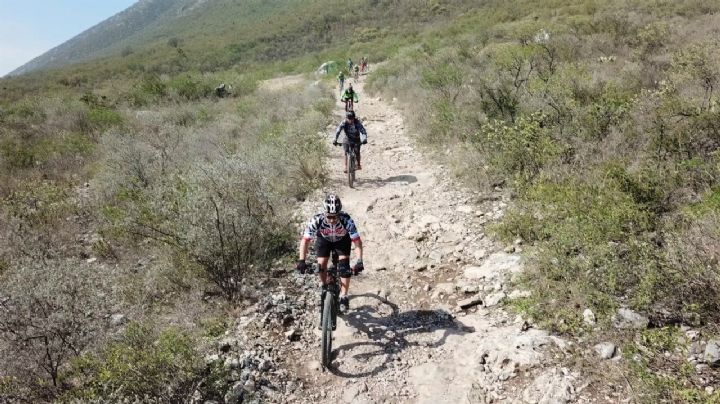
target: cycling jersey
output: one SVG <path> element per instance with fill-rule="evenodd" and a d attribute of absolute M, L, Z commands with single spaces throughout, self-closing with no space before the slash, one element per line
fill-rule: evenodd
<path fill-rule="evenodd" d="M 315 237 L 322 238 L 332 243 L 337 242 L 348 236 L 352 241 L 358 241 L 360 237 L 355 224 L 350 215 L 344 212 L 340 212 L 338 216 L 338 220 L 332 223 L 326 219 L 326 214 L 322 213 L 315 215 L 308 224 L 303 234 L 303 238 L 309 240 Z"/>
<path fill-rule="evenodd" d="M 355 103 L 359 102 L 358 97 L 358 95 L 356 91 L 351 91 L 348 89 L 343 92 L 343 94 L 341 98 L 342 101 L 346 101 L 352 99 Z"/>
<path fill-rule="evenodd" d="M 336 131 L 336 135 L 335 139 L 336 143 L 341 132 L 345 132 L 345 143 L 359 143 L 364 140 L 367 140 L 367 132 L 361 122 L 356 118 L 353 123 L 348 123 L 347 120 L 343 120 L 339 125 Z"/>

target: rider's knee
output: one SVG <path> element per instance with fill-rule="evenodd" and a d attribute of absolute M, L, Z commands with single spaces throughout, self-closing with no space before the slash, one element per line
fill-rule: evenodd
<path fill-rule="evenodd" d="M 344 258 L 346 259 L 340 259 L 338 262 L 338 272 L 340 277 L 343 278 L 350 278 L 352 275 L 352 270 L 350 266 L 350 262 L 348 258 Z"/>

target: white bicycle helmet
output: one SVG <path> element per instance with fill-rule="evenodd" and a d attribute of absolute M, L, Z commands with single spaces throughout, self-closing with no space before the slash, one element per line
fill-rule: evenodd
<path fill-rule="evenodd" d="M 334 194 L 330 194 L 325 197 L 324 204 L 325 212 L 328 214 L 339 214 L 342 208 L 342 204 L 340 198 Z"/>

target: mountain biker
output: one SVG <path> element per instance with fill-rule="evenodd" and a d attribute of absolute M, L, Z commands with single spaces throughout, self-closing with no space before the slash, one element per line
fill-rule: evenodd
<path fill-rule="evenodd" d="M 366 73 L 367 71 L 367 59 L 366 57 L 362 57 L 360 64 L 362 73 Z"/>
<path fill-rule="evenodd" d="M 346 154 L 350 152 L 350 148 L 353 147 L 355 151 L 357 162 L 356 170 L 361 170 L 361 144 L 367 144 L 367 134 L 366 130 L 360 121 L 356 117 L 353 111 L 346 112 L 346 119 L 340 123 L 336 131 L 335 141 L 333 141 L 333 145 L 339 145 L 338 138 L 341 132 L 345 131 L 345 136 L 343 142 L 343 149 Z M 347 173 L 347 159 L 343 159 L 345 164 L 345 168 L 344 172 Z"/>
<path fill-rule="evenodd" d="M 324 211 L 312 217 L 304 231 L 299 250 L 299 258 L 296 269 L 299 273 L 304 274 L 307 270 L 306 260 L 310 241 L 315 237 L 315 249 L 320 270 L 319 276 L 323 286 L 327 281 L 327 270 L 330 253 L 334 251 L 338 254 L 338 272 L 341 282 L 340 311 L 345 314 L 349 308 L 349 302 L 348 293 L 350 285 L 350 277 L 363 271 L 363 247 L 361 239 L 355 224 L 351 216 L 342 210 L 342 204 L 340 198 L 333 194 L 328 194 L 324 201 Z M 350 264 L 351 243 L 354 244 L 357 258 L 355 266 L 351 269 Z"/>
<path fill-rule="evenodd" d="M 359 77 L 359 73 L 360 69 L 359 65 L 355 65 L 354 68 L 354 78 L 357 80 Z"/>
<path fill-rule="evenodd" d="M 345 108 L 346 112 L 354 111 L 353 104 L 358 102 L 358 94 L 354 90 L 351 83 L 348 87 L 344 92 L 341 97 L 341 101 L 345 103 Z"/>
<path fill-rule="evenodd" d="M 340 90 L 342 91 L 344 88 L 345 76 L 343 72 L 341 70 L 337 77 L 337 79 L 340 85 Z"/>
<path fill-rule="evenodd" d="M 354 64 L 351 58 L 348 58 L 347 64 L 348 68 L 348 73 L 350 74 L 353 70 L 353 66 Z"/>

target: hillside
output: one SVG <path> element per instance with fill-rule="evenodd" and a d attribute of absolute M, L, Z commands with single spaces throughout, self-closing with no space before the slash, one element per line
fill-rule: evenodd
<path fill-rule="evenodd" d="M 8 360 L 0 371 L 0 402 L 456 402 L 555 402 L 720 403 L 720 127 L 720 4 L 706 1 L 442 0 L 190 0 L 173 2 L 144 1 L 64 45 L 54 57 L 66 66 L 40 60 L 28 73 L 0 80 L 0 355 Z M 294 273 L 299 229 L 329 191 L 339 192 L 365 241 L 365 273 L 352 282 L 352 312 L 338 325 L 331 371 L 318 371 L 317 283 Z M 334 75 L 314 74 L 321 62 L 369 56 L 371 71 L 352 83 L 361 91 L 357 111 L 370 132 L 355 190 L 344 185 L 339 148 L 331 148 L 330 137 L 342 114 Z M 230 93 L 214 91 L 223 82 Z"/>
<path fill-rule="evenodd" d="M 356 42 L 372 42 L 386 35 L 394 36 L 403 33 L 402 25 L 447 20 L 463 10 L 470 1 L 455 0 L 442 3 L 419 0 L 405 0 L 398 2 L 387 0 L 363 0 L 352 3 L 352 8 L 343 0 L 273 0 L 269 1 L 253 0 L 141 0 L 130 8 L 101 23 L 14 71 L 12 75 L 65 66 L 100 58 L 109 58 L 108 65 L 118 65 L 122 70 L 133 64 L 140 63 L 153 70 L 173 70 L 195 68 L 214 70 L 240 63 L 281 60 L 327 50 L 351 39 L 346 45 Z M 183 67 L 173 66 L 169 62 L 178 57 L 176 49 L 182 49 Z M 397 24 L 393 30 L 386 29 L 390 24 Z"/>
<path fill-rule="evenodd" d="M 137 42 L 137 37 L 152 29 L 179 17 L 188 11 L 189 7 L 198 3 L 198 0 L 186 1 L 162 0 L 141 0 L 126 10 L 100 23 L 13 71 L 9 75 L 17 75 L 43 69 L 56 68 L 89 60 L 98 57 L 120 52 L 121 47 Z"/>

